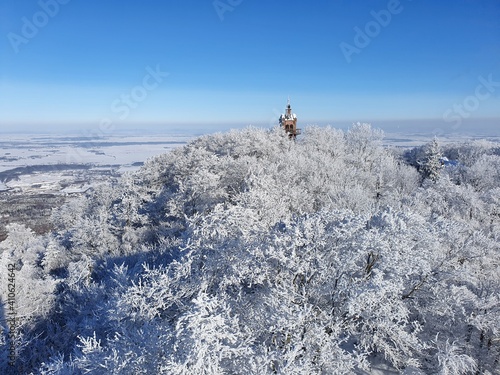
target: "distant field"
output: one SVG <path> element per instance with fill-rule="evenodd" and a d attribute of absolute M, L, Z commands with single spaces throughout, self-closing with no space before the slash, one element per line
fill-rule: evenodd
<path fill-rule="evenodd" d="M 74 164 L 90 164 L 96 166 L 109 166 L 126 169 L 137 167 L 136 164 L 143 162 L 148 158 L 184 144 L 193 136 L 185 135 L 130 136 L 121 135 L 101 137 L 95 139 L 79 136 L 4 135 L 0 140 L 0 172 L 20 167 L 39 165 Z"/>
<path fill-rule="evenodd" d="M 53 208 L 60 206 L 70 199 L 77 197 L 93 185 L 119 177 L 123 172 L 136 170 L 149 158 L 185 144 L 192 137 L 183 135 L 145 136 L 117 136 L 95 139 L 79 136 L 10 135 L 0 138 L 0 241 L 4 241 L 6 234 L 5 226 L 10 223 L 23 223 L 39 234 L 52 230 L 49 218 Z"/>

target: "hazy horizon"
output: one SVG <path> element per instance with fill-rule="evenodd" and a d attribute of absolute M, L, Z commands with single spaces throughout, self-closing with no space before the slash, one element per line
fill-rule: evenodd
<path fill-rule="evenodd" d="M 195 136 L 234 129 L 241 129 L 251 126 L 261 128 L 271 128 L 279 125 L 277 121 L 222 122 L 204 123 L 136 123 L 118 124 L 105 128 L 94 123 L 80 124 L 17 124 L 11 127 L 0 127 L 0 135 L 17 134 L 42 134 L 65 135 L 78 135 L 90 137 L 102 137 L 127 134 L 143 135 L 156 134 L 187 134 Z M 500 136 L 500 119 L 472 119 L 464 122 L 458 127 L 454 127 L 439 120 L 434 119 L 380 120 L 371 121 L 364 119 L 353 121 L 342 120 L 336 121 L 303 121 L 299 120 L 298 128 L 304 128 L 311 126 L 329 126 L 340 129 L 346 130 L 357 122 L 369 123 L 375 128 L 382 129 L 385 133 L 443 135 L 467 135 L 494 137 Z"/>

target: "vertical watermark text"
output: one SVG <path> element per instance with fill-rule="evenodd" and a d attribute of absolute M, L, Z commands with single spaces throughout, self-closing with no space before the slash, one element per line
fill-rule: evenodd
<path fill-rule="evenodd" d="M 16 269 L 15 264 L 7 264 L 7 288 L 6 319 L 8 327 L 8 362 L 9 366 L 14 367 L 15 365 L 17 352 L 16 343 L 17 318 L 16 301 L 16 275 L 15 273 Z"/>

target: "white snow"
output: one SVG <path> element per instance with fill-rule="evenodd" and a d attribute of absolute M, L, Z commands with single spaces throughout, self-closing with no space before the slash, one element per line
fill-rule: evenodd
<path fill-rule="evenodd" d="M 68 194 L 84 192 L 90 187 L 86 179 L 92 179 L 92 183 L 98 182 L 100 175 L 121 173 L 137 170 L 149 158 L 167 152 L 188 142 L 193 137 L 188 135 L 127 136 L 123 135 L 117 135 L 98 138 L 85 137 L 80 135 L 72 136 L 9 135 L 0 137 L 0 173 L 26 167 L 40 166 L 40 170 L 23 173 L 0 176 L 0 191 L 9 190 L 13 192 L 32 193 L 57 193 Z M 55 169 L 51 170 L 51 166 L 59 166 L 63 164 L 75 164 L 75 169 Z M 89 169 L 78 169 L 77 165 L 87 165 Z M 98 173 L 89 178 L 89 171 Z"/>
<path fill-rule="evenodd" d="M 4 135 L 0 140 L 0 172 L 19 167 L 38 165 L 47 165 L 67 163 L 126 166 L 130 169 L 135 169 L 131 165 L 138 162 L 143 162 L 151 157 L 168 151 L 184 144 L 190 140 L 193 136 L 185 135 L 132 136 L 119 135 L 95 139 L 83 137 L 51 136 L 42 137 L 38 135 Z"/>

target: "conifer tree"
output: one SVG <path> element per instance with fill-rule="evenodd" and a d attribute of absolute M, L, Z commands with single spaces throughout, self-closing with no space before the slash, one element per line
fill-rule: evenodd
<path fill-rule="evenodd" d="M 425 158 L 423 162 L 422 169 L 424 177 L 436 182 L 439 178 L 440 172 L 443 167 L 441 160 L 442 156 L 437 138 L 434 138 L 432 142 L 427 145 L 425 153 Z"/>

